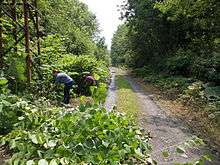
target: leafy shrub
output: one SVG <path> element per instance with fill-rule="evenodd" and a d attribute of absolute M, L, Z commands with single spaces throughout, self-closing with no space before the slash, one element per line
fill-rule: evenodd
<path fill-rule="evenodd" d="M 147 66 L 144 66 L 146 67 L 136 69 L 133 71 L 137 77 L 138 76 L 143 77 L 145 82 L 147 83 L 151 83 L 155 85 L 164 90 L 175 89 L 179 91 L 179 93 L 183 92 L 183 90 L 187 88 L 190 83 L 194 81 L 192 78 L 187 78 L 180 76 L 171 76 L 167 74 L 161 74 L 154 71 Z"/>
<path fill-rule="evenodd" d="M 61 58 L 64 53 L 65 55 L 65 49 L 63 45 L 63 41 L 61 36 L 57 35 L 49 35 L 45 37 L 44 37 L 42 41 L 41 54 L 40 60 L 39 57 L 35 57 L 38 59 L 34 59 L 39 61 L 43 64 L 50 65 L 55 65 Z"/>
<path fill-rule="evenodd" d="M 99 84 L 98 88 L 97 86 L 92 86 L 90 87 L 91 93 L 92 96 L 96 103 L 104 103 L 106 98 L 107 92 L 107 85 L 103 83 L 99 83 Z"/>
<path fill-rule="evenodd" d="M 17 46 L 18 52 L 14 53 L 10 52 L 9 53 L 5 55 L 5 63 L 8 65 L 3 68 L 5 75 L 8 81 L 8 86 L 11 92 L 14 93 L 18 93 L 18 91 L 21 91 L 25 89 L 25 80 L 26 82 L 25 69 L 26 67 L 24 61 L 25 63 L 25 56 L 26 58 L 25 52 L 26 51 L 19 46 Z M 19 85 L 19 89 L 18 87 Z"/>
<path fill-rule="evenodd" d="M 17 122 L 18 122 L 18 117 L 22 115 L 23 112 L 22 111 L 25 107 L 27 103 L 24 101 L 20 99 L 16 96 L 10 95 L 0 95 L 0 134 L 5 134 L 9 132 L 13 129 L 13 125 Z"/>
<path fill-rule="evenodd" d="M 3 94 L 8 93 L 7 86 L 8 80 L 2 76 L 0 78 L 0 93 Z"/>
<path fill-rule="evenodd" d="M 62 55 L 58 61 L 52 65 L 44 65 L 41 67 L 41 71 L 42 77 L 40 80 L 38 76 L 35 77 L 34 84 L 33 93 L 35 93 L 40 96 L 45 96 L 48 98 L 61 100 L 63 93 L 63 88 L 60 86 L 57 87 L 55 92 L 54 85 L 52 71 L 54 69 L 58 69 L 66 73 L 72 77 L 75 82 L 75 84 L 73 84 L 78 86 L 78 88 L 73 90 L 75 91 L 73 92 L 80 94 L 89 94 L 81 91 L 89 91 L 89 87 L 86 87 L 84 80 L 85 72 L 88 72 L 92 74 L 100 83 L 105 83 L 106 85 L 109 75 L 109 71 L 107 67 L 107 64 L 101 61 L 96 60 L 94 57 L 86 56 L 80 56 Z"/>
<path fill-rule="evenodd" d="M 197 78 L 206 82 L 215 82 L 217 85 L 220 81 L 220 61 L 219 54 L 217 55 L 216 53 L 216 56 L 213 56 L 208 59 L 204 58 L 196 58 L 193 63 L 192 68 L 192 74 Z"/>
<path fill-rule="evenodd" d="M 220 98 L 220 86 L 215 86 L 214 84 L 209 83 L 205 84 L 204 85 L 204 89 L 205 87 L 204 92 L 208 100 L 212 102 L 213 100 L 213 102 L 219 100 Z"/>
<path fill-rule="evenodd" d="M 148 75 L 150 75 L 154 72 L 151 71 L 153 70 L 149 68 L 151 67 L 145 66 L 141 68 L 137 68 L 132 71 L 136 74 L 134 75 L 136 75 L 140 77 L 144 77 Z"/>
<path fill-rule="evenodd" d="M 17 129 L 0 139 L 4 144 L 8 144 L 13 152 L 13 157 L 7 162 L 10 164 L 41 164 L 42 162 L 54 164 L 78 164 L 83 163 L 90 164 L 116 164 L 132 162 L 145 159 L 150 149 L 148 145 L 148 137 L 141 133 L 139 129 L 133 124 L 129 118 L 121 114 L 113 112 L 106 112 L 106 110 L 95 106 L 80 105 L 77 109 L 68 112 L 64 109 L 56 108 L 34 107 L 26 108 L 24 115 L 20 119 L 21 121 L 17 123 Z"/>
<path fill-rule="evenodd" d="M 187 51 L 180 49 L 176 52 L 175 56 L 172 57 L 167 59 L 166 66 L 167 72 L 171 74 L 178 75 L 189 75 L 190 73 L 190 67 L 192 64 L 193 58 L 192 60 L 193 54 L 190 50 L 185 50 Z"/>
<path fill-rule="evenodd" d="M 188 86 L 187 90 L 184 91 L 185 94 L 193 97 L 194 98 L 204 98 L 204 93 L 203 88 L 204 90 L 203 83 L 201 82 L 196 82 L 192 84 L 193 85 Z"/>

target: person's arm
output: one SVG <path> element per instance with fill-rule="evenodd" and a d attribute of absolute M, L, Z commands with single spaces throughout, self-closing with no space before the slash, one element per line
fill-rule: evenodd
<path fill-rule="evenodd" d="M 61 83 L 60 82 L 60 77 L 57 75 L 55 78 L 55 84 Z"/>

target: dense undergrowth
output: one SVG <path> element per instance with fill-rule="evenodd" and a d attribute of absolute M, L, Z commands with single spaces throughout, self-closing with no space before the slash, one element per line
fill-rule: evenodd
<path fill-rule="evenodd" d="M 23 95 L 24 92 L 30 92 L 37 96 L 42 96 L 46 97 L 50 99 L 61 99 L 62 87 L 58 86 L 54 89 L 54 78 L 52 74 L 53 69 L 57 69 L 68 74 L 73 78 L 75 87 L 73 92 L 77 95 L 84 95 L 88 94 L 89 89 L 83 84 L 85 73 L 89 73 L 93 75 L 95 79 L 99 82 L 99 87 L 106 88 L 106 84 L 108 80 L 109 75 L 108 70 L 108 63 L 102 60 L 98 60 L 96 57 L 87 55 L 79 56 L 75 56 L 62 49 L 64 44 L 59 35 L 49 35 L 43 38 L 42 43 L 42 52 L 40 60 L 40 66 L 37 62 L 37 58 L 34 62 L 33 75 L 33 80 L 30 87 L 26 82 L 25 71 L 25 63 L 17 63 L 16 61 L 20 61 L 23 57 L 19 56 L 14 56 L 13 61 L 15 61 L 14 65 L 11 64 L 3 69 L 4 73 L 1 77 L 7 78 L 8 82 L 8 86 L 13 94 L 19 94 Z M 9 56 L 7 59 L 10 62 L 13 59 Z"/>
<path fill-rule="evenodd" d="M 64 164 L 116 164 L 125 163 L 138 161 L 146 159 L 150 150 L 148 143 L 148 137 L 141 133 L 137 126 L 133 123 L 125 116 L 121 114 L 113 112 L 108 112 L 104 109 L 95 105 L 81 105 L 75 109 L 67 109 L 59 107 L 51 106 L 49 101 L 45 99 L 39 99 L 30 104 L 27 101 L 21 100 L 15 104 L 20 108 L 22 112 L 14 123 L 12 131 L 0 139 L 2 143 L 10 146 L 12 156 L 8 163 L 9 164 Z"/>

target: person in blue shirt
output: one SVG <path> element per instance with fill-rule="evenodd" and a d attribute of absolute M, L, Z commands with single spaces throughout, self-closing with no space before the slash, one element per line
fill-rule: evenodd
<path fill-rule="evenodd" d="M 72 78 L 65 73 L 62 73 L 58 70 L 53 70 L 53 74 L 55 78 L 55 83 L 63 83 L 64 85 L 64 101 L 62 101 L 66 104 L 69 104 L 70 96 L 70 91 L 73 86 L 74 82 Z"/>

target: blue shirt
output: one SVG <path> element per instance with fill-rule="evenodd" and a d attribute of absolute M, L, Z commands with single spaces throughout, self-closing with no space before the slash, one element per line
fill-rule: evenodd
<path fill-rule="evenodd" d="M 55 83 L 61 83 L 68 84 L 74 81 L 73 80 L 71 77 L 64 73 L 58 73 L 56 77 Z"/>

